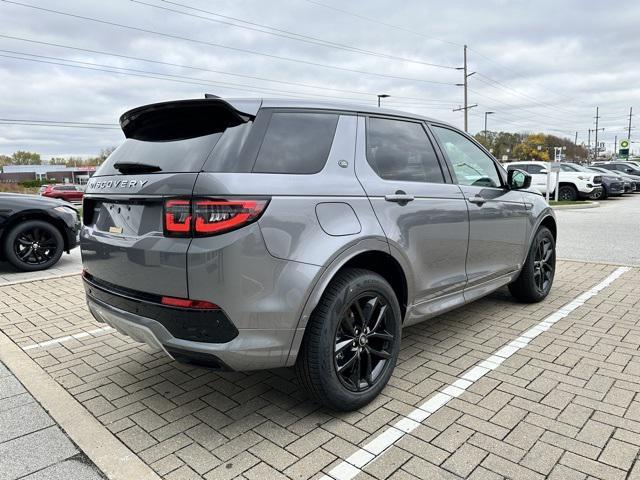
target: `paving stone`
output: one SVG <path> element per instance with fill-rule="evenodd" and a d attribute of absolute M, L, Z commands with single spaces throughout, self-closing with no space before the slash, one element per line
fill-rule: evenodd
<path fill-rule="evenodd" d="M 601 455 L 598 459 L 601 462 L 626 470 L 630 469 L 635 459 L 637 458 L 639 449 L 637 446 L 614 439 L 610 439 Z"/>
<path fill-rule="evenodd" d="M 488 452 L 482 449 L 469 444 L 464 444 L 450 457 L 442 464 L 442 467 L 463 478 L 467 478 L 470 474 L 483 460 L 488 454 Z"/>
<path fill-rule="evenodd" d="M 24 477 L 22 480 L 68 480 L 72 479 L 93 480 L 101 480 L 104 478 L 97 468 L 85 462 L 75 458 L 71 458 L 62 462 L 55 464 Z"/>
<path fill-rule="evenodd" d="M 15 438 L 0 444 L 0 476 L 3 480 L 18 478 L 53 465 L 77 454 L 77 449 L 57 426 L 52 426 L 47 428 Z"/>
<path fill-rule="evenodd" d="M 9 440 L 14 439 L 55 424 L 38 403 L 27 403 L 11 409 L 0 412 L 0 425 L 3 425 L 0 429 L 0 444 Z"/>
<path fill-rule="evenodd" d="M 540 473 L 548 475 L 561 457 L 563 453 L 562 449 L 556 447 L 543 442 L 537 442 L 528 452 L 520 463 L 523 466 Z"/>

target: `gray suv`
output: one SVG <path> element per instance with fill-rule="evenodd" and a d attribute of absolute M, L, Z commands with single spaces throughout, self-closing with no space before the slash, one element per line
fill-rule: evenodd
<path fill-rule="evenodd" d="M 246 370 L 295 366 L 301 383 L 316 400 L 334 409 L 355 410 L 373 399 L 388 382 L 400 351 L 401 329 L 478 299 L 507 284 L 517 300 L 534 303 L 547 297 L 554 279 L 556 220 L 541 194 L 528 190 L 530 177 L 519 169 L 507 173 L 486 150 L 466 134 L 439 121 L 385 109 L 283 100 L 234 100 L 208 96 L 204 99 L 167 102 L 132 109 L 119 119 L 126 139 L 89 181 L 84 199 L 81 245 L 87 301 L 93 316 L 132 338 L 163 350 L 175 360 L 222 370 Z"/>

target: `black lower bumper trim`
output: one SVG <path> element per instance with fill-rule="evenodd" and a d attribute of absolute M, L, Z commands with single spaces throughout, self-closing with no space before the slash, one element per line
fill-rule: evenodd
<path fill-rule="evenodd" d="M 218 371 L 233 371 L 227 365 L 214 355 L 186 350 L 173 347 L 167 347 L 166 350 L 176 361 L 187 364 L 206 368 Z"/>
<path fill-rule="evenodd" d="M 225 343 L 234 339 L 239 333 L 222 309 L 213 309 L 207 310 L 173 307 L 160 304 L 159 295 L 156 301 L 155 295 L 131 290 L 99 280 L 85 272 L 83 276 L 85 289 L 87 296 L 106 304 L 133 314 L 152 319 L 163 325 L 175 338 L 190 341 L 209 343 Z"/>

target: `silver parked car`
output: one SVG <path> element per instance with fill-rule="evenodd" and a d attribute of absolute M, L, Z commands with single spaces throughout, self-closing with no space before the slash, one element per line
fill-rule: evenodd
<path fill-rule="evenodd" d="M 486 150 L 465 133 L 439 121 L 385 109 L 283 100 L 226 100 L 210 96 L 205 99 L 167 102 L 137 108 L 124 114 L 120 121 L 126 140 L 95 173 L 85 190 L 81 244 L 88 306 L 96 319 L 137 340 L 161 349 L 176 360 L 226 371 L 295 366 L 301 383 L 315 399 L 334 409 L 353 410 L 372 400 L 389 380 L 398 356 L 403 328 L 478 299 L 505 285 L 519 301 L 536 302 L 546 297 L 554 280 L 556 220 L 541 194 L 529 189 L 530 175 L 517 169 L 507 173 Z"/>

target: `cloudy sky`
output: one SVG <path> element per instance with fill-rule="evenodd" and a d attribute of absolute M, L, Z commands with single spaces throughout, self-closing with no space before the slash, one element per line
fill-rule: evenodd
<path fill-rule="evenodd" d="M 0 13 L 0 155 L 23 149 L 37 151 L 45 158 L 60 155 L 92 155 L 123 140 L 116 121 L 122 112 L 142 104 L 172 99 L 201 97 L 206 91 L 223 96 L 323 98 L 351 103 L 374 104 L 378 93 L 390 94 L 383 105 L 445 120 L 462 127 L 462 113 L 451 111 L 462 103 L 461 72 L 463 44 L 469 45 L 469 95 L 469 103 L 479 106 L 470 110 L 469 129 L 472 134 L 483 129 L 484 111 L 496 112 L 489 116 L 489 130 L 540 131 L 573 138 L 578 130 L 578 142 L 587 142 L 587 130 L 594 127 L 595 106 L 600 106 L 600 136 L 612 150 L 614 137 L 625 138 L 630 105 L 637 108 L 636 124 L 640 126 L 640 36 L 637 31 L 640 14 L 640 1 L 597 2 L 593 0 L 479 1 L 287 0 L 1 0 Z M 631 133 L 640 141 L 640 130 Z"/>

